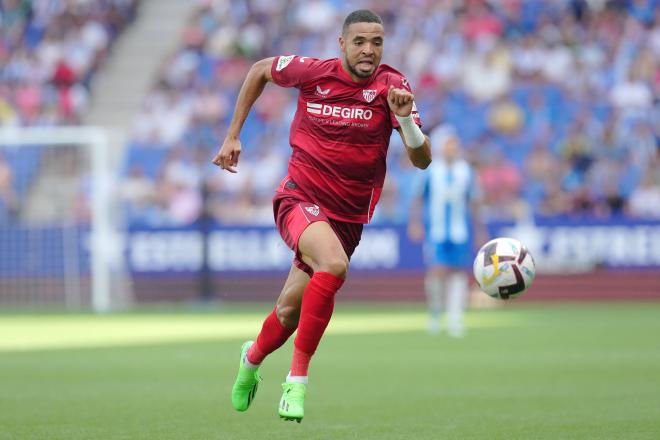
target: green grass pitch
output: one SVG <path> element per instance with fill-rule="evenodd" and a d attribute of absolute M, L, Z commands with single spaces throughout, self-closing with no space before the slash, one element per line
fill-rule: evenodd
<path fill-rule="evenodd" d="M 292 350 L 291 341 L 262 365 L 263 382 L 252 407 L 245 413 L 234 412 L 229 397 L 241 342 L 258 331 L 261 320 L 271 307 L 264 305 L 200 312 L 122 314 L 105 316 L 54 314 L 0 314 L 0 439 L 154 439 L 219 440 L 258 439 L 281 440 L 408 439 L 660 439 L 660 303 L 632 304 L 602 304 L 507 306 L 468 314 L 468 334 L 461 340 L 425 334 L 425 316 L 420 306 L 368 306 L 340 305 L 311 365 L 305 420 L 300 425 L 278 420 L 277 405 Z"/>

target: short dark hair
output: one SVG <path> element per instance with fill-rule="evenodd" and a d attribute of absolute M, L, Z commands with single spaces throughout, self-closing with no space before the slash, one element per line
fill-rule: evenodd
<path fill-rule="evenodd" d="M 377 14 L 370 10 L 362 9 L 351 12 L 345 19 L 342 28 L 342 35 L 346 35 L 348 28 L 351 24 L 358 23 L 377 23 L 382 25 L 383 23 L 382 19 Z"/>

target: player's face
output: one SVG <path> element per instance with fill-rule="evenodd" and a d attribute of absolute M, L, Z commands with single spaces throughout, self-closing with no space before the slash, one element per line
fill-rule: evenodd
<path fill-rule="evenodd" d="M 344 65 L 352 76 L 357 79 L 365 79 L 371 76 L 379 65 L 382 57 L 384 37 L 384 30 L 382 25 L 378 23 L 353 23 L 348 28 L 345 34 L 339 37 L 340 47 L 345 60 Z"/>
<path fill-rule="evenodd" d="M 459 152 L 460 146 L 458 140 L 453 137 L 448 139 L 444 147 L 442 152 L 443 156 L 446 161 L 451 162 L 457 159 Z"/>

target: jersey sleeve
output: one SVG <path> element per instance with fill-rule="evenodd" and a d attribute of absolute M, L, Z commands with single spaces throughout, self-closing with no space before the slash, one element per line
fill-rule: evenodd
<path fill-rule="evenodd" d="M 406 77 L 398 75 L 392 75 L 390 78 L 389 85 L 392 85 L 396 88 L 402 88 L 413 94 L 412 89 Z M 416 105 L 413 101 L 413 105 L 411 114 L 415 123 L 420 127 L 422 126 L 422 122 Z M 393 112 L 390 111 L 390 116 L 392 124 L 395 129 L 399 127 L 399 124 Z"/>
<path fill-rule="evenodd" d="M 294 87 L 299 88 L 312 79 L 318 69 L 319 60 L 314 58 L 302 57 L 295 55 L 282 55 L 274 58 L 271 68 L 271 72 L 274 83 L 283 87 Z"/>

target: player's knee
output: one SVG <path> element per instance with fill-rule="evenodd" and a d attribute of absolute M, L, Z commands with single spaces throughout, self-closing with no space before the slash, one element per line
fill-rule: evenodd
<path fill-rule="evenodd" d="M 276 313 L 278 320 L 283 327 L 288 328 L 296 328 L 298 324 L 300 309 L 299 311 L 299 307 L 289 305 L 281 304 L 277 304 Z"/>
<path fill-rule="evenodd" d="M 344 256 L 335 256 L 337 257 L 328 258 L 320 263 L 317 271 L 329 273 L 337 277 L 341 278 L 345 278 L 347 274 L 349 264 L 348 259 Z"/>

